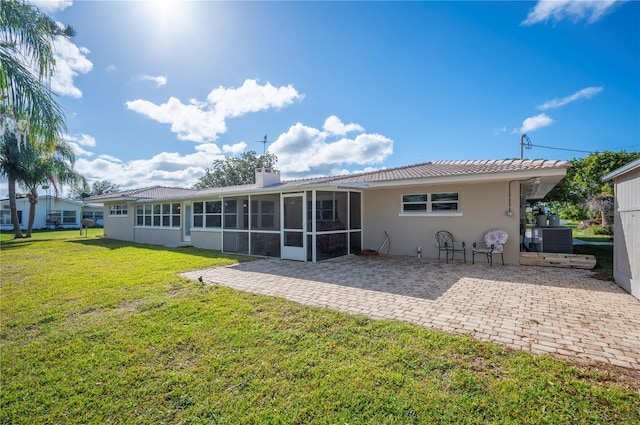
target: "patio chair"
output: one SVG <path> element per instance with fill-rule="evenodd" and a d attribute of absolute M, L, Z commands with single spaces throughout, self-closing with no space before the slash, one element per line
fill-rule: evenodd
<path fill-rule="evenodd" d="M 505 245 L 508 239 L 508 234 L 506 231 L 499 229 L 489 230 L 484 236 L 483 241 L 481 246 L 474 242 L 472 250 L 472 264 L 475 264 L 475 254 L 485 254 L 490 267 L 492 267 L 493 259 L 493 254 L 500 254 L 502 259 L 502 263 L 504 266 L 504 258 L 503 254 Z"/>
<path fill-rule="evenodd" d="M 442 230 L 437 232 L 435 236 L 438 246 L 438 260 L 440 260 L 441 252 L 445 251 L 445 257 L 447 264 L 449 259 L 449 254 L 451 254 L 451 260 L 453 260 L 454 255 L 457 251 L 463 254 L 464 261 L 466 264 L 466 247 L 465 242 L 460 242 L 456 241 L 454 237 L 450 232 Z"/>

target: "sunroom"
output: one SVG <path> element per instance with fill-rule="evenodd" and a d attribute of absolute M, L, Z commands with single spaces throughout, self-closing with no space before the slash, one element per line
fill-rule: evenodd
<path fill-rule="evenodd" d="M 185 239 L 197 247 L 219 249 L 223 252 L 306 261 L 320 261 L 357 252 L 362 249 L 362 195 L 358 190 L 308 190 L 304 191 L 232 195 L 185 202 Z"/>

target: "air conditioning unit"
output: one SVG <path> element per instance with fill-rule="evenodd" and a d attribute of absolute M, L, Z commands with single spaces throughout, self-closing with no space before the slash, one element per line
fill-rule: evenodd
<path fill-rule="evenodd" d="M 535 250 L 539 252 L 556 253 L 573 253 L 573 244 L 572 229 L 564 227 L 537 227 L 532 230 L 532 242 Z"/>

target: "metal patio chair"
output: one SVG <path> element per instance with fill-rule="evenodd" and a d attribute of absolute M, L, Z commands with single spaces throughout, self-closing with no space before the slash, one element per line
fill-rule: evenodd
<path fill-rule="evenodd" d="M 435 236 L 438 246 L 438 260 L 440 260 L 441 252 L 445 251 L 445 257 L 447 264 L 449 260 L 449 253 L 451 256 L 451 260 L 453 260 L 454 254 L 457 252 L 463 254 L 464 261 L 466 264 L 466 247 L 465 242 L 460 242 L 456 241 L 454 237 L 451 233 L 447 231 L 442 230 L 437 232 Z"/>

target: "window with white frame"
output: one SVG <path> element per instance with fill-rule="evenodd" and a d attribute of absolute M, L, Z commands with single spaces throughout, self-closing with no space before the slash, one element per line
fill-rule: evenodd
<path fill-rule="evenodd" d="M 193 223 L 192 227 L 199 228 L 220 228 L 222 225 L 222 201 L 202 201 L 202 202 L 193 202 Z"/>
<path fill-rule="evenodd" d="M 62 211 L 62 223 L 65 224 L 76 224 L 77 222 L 77 212 L 74 210 L 66 210 Z"/>
<path fill-rule="evenodd" d="M 12 223 L 11 215 L 11 211 L 8 209 L 2 208 L 0 211 L 0 224 L 6 225 L 10 225 L 14 223 Z M 21 210 L 17 210 L 18 220 L 19 224 L 22 224 L 22 212 Z"/>
<path fill-rule="evenodd" d="M 163 204 L 142 204 L 136 206 L 136 225 L 144 227 L 180 227 L 181 223 L 181 207 L 180 203 L 165 203 Z"/>
<path fill-rule="evenodd" d="M 126 204 L 119 204 L 115 205 L 110 205 L 109 215 L 112 216 L 126 216 L 128 213 L 128 205 Z"/>
<path fill-rule="evenodd" d="M 443 192 L 441 193 L 432 193 L 410 194 L 402 195 L 402 213 L 410 214 L 433 213 L 455 213 L 459 212 L 459 192 Z"/>

